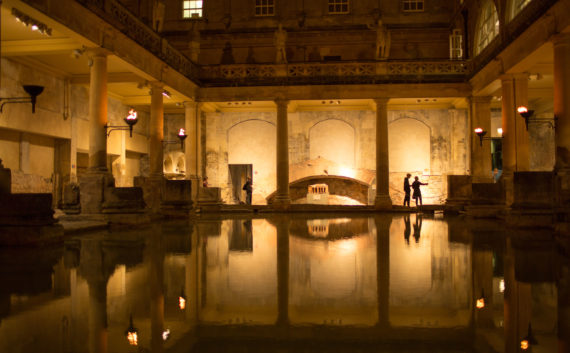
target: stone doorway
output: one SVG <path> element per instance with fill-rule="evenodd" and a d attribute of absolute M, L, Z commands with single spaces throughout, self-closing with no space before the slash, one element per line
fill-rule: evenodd
<path fill-rule="evenodd" d="M 246 195 L 242 188 L 246 181 L 248 177 L 252 178 L 252 182 L 254 182 L 252 175 L 252 164 L 228 164 L 229 172 L 228 174 L 230 179 L 228 184 L 231 185 L 232 190 L 231 193 L 231 204 L 244 204 L 246 199 Z"/>

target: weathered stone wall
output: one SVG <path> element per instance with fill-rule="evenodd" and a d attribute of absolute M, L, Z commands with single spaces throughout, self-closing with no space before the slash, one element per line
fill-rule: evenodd
<path fill-rule="evenodd" d="M 465 110 L 441 109 L 437 110 L 405 110 L 389 111 L 390 175 L 390 193 L 394 203 L 399 204 L 403 199 L 403 178 L 407 172 L 420 176 L 420 181 L 430 183 L 422 188 L 425 203 L 443 203 L 446 197 L 446 174 L 466 174 L 468 165 L 467 138 L 467 114 Z M 289 113 L 289 143 L 290 181 L 316 175 L 335 175 L 358 179 L 375 189 L 375 113 L 371 111 L 302 111 Z M 231 188 L 228 172 L 228 164 L 253 164 L 254 203 L 263 203 L 265 198 L 275 190 L 275 122 L 276 114 L 272 112 L 216 112 L 206 114 L 206 173 L 211 185 L 222 188 L 222 197 L 225 202 L 230 202 Z"/>

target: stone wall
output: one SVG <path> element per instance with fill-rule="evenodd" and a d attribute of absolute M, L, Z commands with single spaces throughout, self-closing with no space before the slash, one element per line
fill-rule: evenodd
<path fill-rule="evenodd" d="M 430 110 L 399 110 L 389 111 L 390 175 L 390 193 L 394 203 L 399 204 L 403 199 L 403 179 L 406 173 L 420 176 L 420 181 L 430 183 L 422 188 L 425 203 L 443 203 L 446 198 L 446 174 L 466 174 L 468 165 L 467 138 L 467 114 L 465 110 L 448 109 Z M 289 178 L 291 182 L 308 176 L 331 175 L 353 178 L 365 183 L 375 190 L 375 112 L 366 110 L 340 111 L 301 111 L 289 113 Z M 230 203 L 232 191 L 228 173 L 228 164 L 251 164 L 253 168 L 254 194 L 254 203 L 264 203 L 265 198 L 275 191 L 276 112 L 216 112 L 206 114 L 206 174 L 209 178 L 210 185 L 221 188 L 223 201 Z"/>

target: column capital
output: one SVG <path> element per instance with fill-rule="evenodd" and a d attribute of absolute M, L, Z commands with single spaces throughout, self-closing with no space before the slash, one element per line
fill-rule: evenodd
<path fill-rule="evenodd" d="M 529 76 L 529 74 L 528 72 L 525 72 L 521 73 L 512 73 L 504 74 L 499 77 L 501 80 L 501 82 L 505 82 L 517 80 L 528 80 Z"/>
<path fill-rule="evenodd" d="M 284 106 L 286 107 L 289 103 L 290 101 L 287 99 L 283 97 L 279 97 L 274 99 L 275 104 L 279 107 L 280 106 Z"/>
<path fill-rule="evenodd" d="M 183 104 L 184 107 L 187 108 L 192 108 L 192 109 L 196 107 L 197 106 L 197 102 L 195 101 L 184 101 Z"/>
<path fill-rule="evenodd" d="M 550 39 L 555 47 L 559 46 L 570 45 L 570 33 L 558 33 L 554 35 L 550 38 Z"/>
<path fill-rule="evenodd" d="M 472 103 L 490 103 L 493 97 L 491 96 L 469 96 L 468 98 L 471 102 Z"/>
<path fill-rule="evenodd" d="M 163 83 L 159 81 L 151 81 L 153 82 L 149 82 L 150 89 L 148 94 L 152 96 L 155 90 L 160 91 L 161 95 L 164 88 L 164 83 Z"/>
<path fill-rule="evenodd" d="M 386 97 L 381 97 L 377 98 L 373 98 L 373 100 L 377 106 L 382 105 L 387 105 L 390 98 Z"/>
<path fill-rule="evenodd" d="M 106 49 L 99 47 L 94 47 L 92 48 L 85 48 L 85 55 L 90 59 L 97 57 L 106 57 L 112 54 Z"/>

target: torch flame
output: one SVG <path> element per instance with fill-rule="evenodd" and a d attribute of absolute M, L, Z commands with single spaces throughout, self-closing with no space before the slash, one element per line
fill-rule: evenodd
<path fill-rule="evenodd" d="M 522 340 L 520 344 L 521 350 L 527 350 L 529 347 L 529 341 L 525 339 L 523 340 Z"/>
<path fill-rule="evenodd" d="M 187 135 L 185 133 L 185 129 L 181 128 L 180 129 L 178 135 L 181 136 Z"/>
<path fill-rule="evenodd" d="M 184 310 L 186 306 L 186 301 L 181 295 L 179 298 L 179 308 L 182 310 Z"/>
<path fill-rule="evenodd" d="M 135 332 L 128 332 L 127 338 L 129 342 L 130 345 L 137 346 L 138 344 L 138 340 L 137 333 Z"/>
<path fill-rule="evenodd" d="M 519 114 L 522 113 L 527 113 L 528 111 L 527 107 L 523 106 L 519 106 L 517 109 L 517 111 Z"/>
<path fill-rule="evenodd" d="M 484 298 L 480 298 L 478 299 L 477 299 L 476 303 L 476 307 L 477 309 L 481 309 L 485 307 L 485 302 Z"/>
<path fill-rule="evenodd" d="M 474 131 L 477 135 L 478 134 L 483 132 L 483 129 L 479 127 L 478 127 L 474 129 Z"/>
<path fill-rule="evenodd" d="M 136 120 L 137 118 L 137 113 L 134 109 L 130 109 L 129 111 L 129 115 L 125 118 L 128 120 Z"/>

